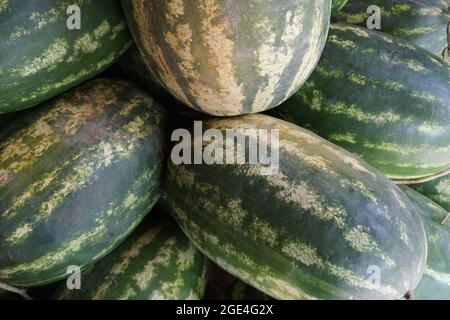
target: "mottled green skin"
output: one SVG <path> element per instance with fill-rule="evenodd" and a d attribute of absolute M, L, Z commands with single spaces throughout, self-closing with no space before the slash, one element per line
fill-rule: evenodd
<path fill-rule="evenodd" d="M 340 22 L 366 27 L 367 20 L 370 15 L 366 13 L 367 9 L 370 5 L 378 5 L 381 9 L 381 31 L 388 34 L 401 38 L 422 47 L 431 52 L 441 57 L 444 49 L 447 47 L 447 25 L 450 20 L 450 13 L 448 10 L 448 1 L 444 0 L 374 0 L 352 0 L 348 4 L 342 11 L 333 16 L 333 20 Z"/>
<path fill-rule="evenodd" d="M 224 300 L 270 300 L 271 298 L 265 294 L 250 286 L 243 281 L 237 280 L 227 289 L 222 298 Z"/>
<path fill-rule="evenodd" d="M 157 219 L 151 218 L 138 228 L 129 238 L 110 254 L 89 268 L 81 274 L 82 280 L 82 290 L 69 290 L 64 282 L 56 294 L 56 299 L 71 300 L 145 300 L 162 299 L 167 300 L 202 299 L 205 292 L 207 263 L 205 258 L 194 246 L 173 221 L 166 219 Z"/>
<path fill-rule="evenodd" d="M 176 165 L 169 161 L 165 183 L 165 191 L 175 217 L 184 231 L 203 253 L 225 270 L 263 292 L 277 299 L 397 299 L 415 287 L 420 279 L 426 261 L 426 240 L 424 230 L 413 206 L 404 194 L 381 173 L 344 150 L 297 126 L 265 115 L 249 115 L 225 119 L 214 119 L 203 124 L 203 129 L 212 128 L 223 130 L 237 128 L 280 129 L 280 171 L 272 175 L 261 175 L 261 165 L 222 165 L 188 164 Z M 378 266 L 383 277 L 381 287 L 376 287 L 369 279 L 368 268 L 373 265 Z"/>
<path fill-rule="evenodd" d="M 355 26 L 332 25 L 326 47 L 317 68 L 302 89 L 283 105 L 273 111 L 274 115 L 309 129 L 323 137 L 360 156 L 391 178 L 398 179 L 411 179 L 428 176 L 450 168 L 450 142 L 448 138 L 450 134 L 450 68 L 441 60 L 421 48 L 414 46 L 396 38 Z"/>
<path fill-rule="evenodd" d="M 136 44 L 143 55 L 147 65 L 159 81 L 170 93 L 182 102 L 195 109 L 216 116 L 227 116 L 259 112 L 275 107 L 292 95 L 305 81 L 316 65 L 324 46 L 330 18 L 331 0 L 304 1 L 292 0 L 248 0 L 244 1 L 200 0 L 148 0 L 128 1 L 122 1 L 128 22 Z"/>
<path fill-rule="evenodd" d="M 429 199 L 415 191 L 403 185 L 402 189 L 410 199 L 412 203 L 416 206 L 421 216 L 425 229 L 427 235 L 428 249 L 427 266 L 421 281 L 416 289 L 414 293 L 414 298 L 420 300 L 450 300 L 450 219 L 443 224 L 442 223 L 447 214 L 445 210 Z"/>
<path fill-rule="evenodd" d="M 348 0 L 332 0 L 332 4 L 331 15 L 334 16 L 347 4 Z"/>
<path fill-rule="evenodd" d="M 29 111 L 0 131 L 0 281 L 13 285 L 34 286 L 49 283 L 66 276 L 67 266 L 74 265 L 83 267 L 99 259 L 116 247 L 137 225 L 159 199 L 166 138 L 166 118 L 164 110 L 148 95 L 130 83 L 119 80 L 96 79 Z"/>
<path fill-rule="evenodd" d="M 41 0 L 39 1 L 3 1 L 0 11 L 0 114 L 32 107 L 77 85 L 98 74 L 112 64 L 131 43 L 131 38 L 122 15 L 120 4 L 119 0 Z M 68 30 L 66 22 L 70 15 L 66 13 L 68 5 L 78 5 L 81 11 L 81 30 Z"/>
<path fill-rule="evenodd" d="M 444 210 L 450 211 L 450 176 L 447 175 L 424 183 L 410 185 L 410 187 L 421 193 L 433 201 L 441 206 Z"/>

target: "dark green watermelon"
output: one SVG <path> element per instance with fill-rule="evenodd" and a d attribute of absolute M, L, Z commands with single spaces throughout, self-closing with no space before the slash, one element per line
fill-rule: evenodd
<path fill-rule="evenodd" d="M 150 210 L 159 198 L 167 137 L 167 117 L 163 108 L 144 92 L 129 82 L 110 79 L 99 79 L 91 81 L 36 108 L 28 110 L 0 131 L 0 282 L 22 286 L 35 286 L 52 282 L 65 277 L 68 273 L 67 267 L 73 265 L 83 268 L 104 256 L 119 244 L 137 225 Z"/>
<path fill-rule="evenodd" d="M 259 114 L 220 119 L 213 119 L 203 123 L 203 130 L 216 129 L 223 135 L 228 130 L 248 131 L 248 141 L 264 140 L 264 135 L 257 137 L 254 129 L 279 130 L 279 170 L 264 173 L 262 164 L 177 164 L 169 160 L 165 184 L 165 192 L 173 213 L 183 230 L 202 252 L 223 269 L 263 292 L 278 299 L 399 299 L 415 288 L 421 277 L 426 259 L 426 237 L 416 210 L 404 193 L 381 173 L 366 163 L 340 148 L 306 130 L 276 118 Z M 370 277 L 376 267 L 382 275 L 382 282 L 378 284 Z M 205 141 L 200 145 L 205 153 L 209 143 Z M 181 143 L 192 143 L 192 139 L 188 138 Z M 268 148 L 278 148 L 274 141 Z M 216 143 L 224 143 L 219 137 Z"/>
<path fill-rule="evenodd" d="M 34 106 L 75 86 L 98 74 L 112 64 L 131 44 L 131 38 L 122 14 L 119 0 L 59 0 L 15 1 L 1 0 L 0 5 L 0 114 L 20 110 Z M 67 24 L 72 13 L 68 8 L 75 4 L 80 10 L 80 16 L 81 22 L 80 29 L 69 30 Z"/>

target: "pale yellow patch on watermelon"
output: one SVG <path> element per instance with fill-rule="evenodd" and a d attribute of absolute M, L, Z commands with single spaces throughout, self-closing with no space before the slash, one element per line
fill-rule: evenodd
<path fill-rule="evenodd" d="M 43 70 L 50 70 L 56 65 L 64 60 L 67 54 L 69 47 L 67 41 L 61 38 L 56 38 L 50 46 L 39 55 L 31 60 L 27 61 L 22 65 L 18 68 L 12 70 L 12 72 L 17 74 L 23 77 L 26 77 L 37 73 Z"/>
<path fill-rule="evenodd" d="M 330 262 L 325 260 L 319 255 L 315 249 L 305 244 L 297 242 L 288 242 L 283 248 L 283 253 L 290 257 L 307 266 L 313 266 L 331 274 L 337 278 L 344 281 L 349 285 L 353 287 L 371 290 L 373 290 L 383 295 L 390 296 L 397 294 L 396 290 L 390 286 L 377 285 L 359 275 L 355 274 L 352 270 L 347 269 L 341 266 L 335 265 Z"/>
<path fill-rule="evenodd" d="M 357 143 L 356 142 L 356 134 L 348 132 L 346 133 L 334 133 L 329 135 L 328 138 L 331 140 L 341 142 L 345 142 L 353 144 Z"/>
<path fill-rule="evenodd" d="M 370 236 L 367 232 L 363 226 L 359 225 L 349 230 L 344 233 L 344 237 L 347 242 L 354 249 L 359 252 L 374 251 L 374 247 L 377 247 L 373 243 Z"/>
<path fill-rule="evenodd" d="M 0 0 L 0 13 L 4 12 L 8 9 L 9 5 L 9 0 Z"/>
<path fill-rule="evenodd" d="M 33 230 L 33 228 L 31 224 L 27 223 L 22 225 L 12 232 L 6 239 L 7 242 L 11 244 L 16 245 L 22 243 Z"/>
<path fill-rule="evenodd" d="M 286 255 L 293 258 L 306 266 L 320 266 L 322 262 L 321 258 L 317 252 L 317 250 L 305 244 L 296 242 L 288 242 L 282 247 L 282 252 Z"/>
<path fill-rule="evenodd" d="M 278 235 L 279 237 L 278 231 L 271 227 L 270 224 L 264 221 L 257 217 L 255 217 L 251 223 L 249 227 L 249 231 L 248 232 L 249 236 L 253 238 L 257 243 L 265 245 L 272 247 L 278 244 Z"/>
<path fill-rule="evenodd" d="M 356 49 L 357 47 L 354 41 L 350 40 L 347 40 L 339 38 L 337 35 L 330 35 L 328 39 L 329 42 L 337 45 L 343 48 L 348 50 L 352 49 Z"/>
<path fill-rule="evenodd" d="M 101 236 L 106 230 L 104 225 L 100 225 L 90 231 L 84 232 L 82 234 L 66 243 L 62 244 L 60 248 L 31 261 L 24 263 L 15 265 L 9 268 L 0 269 L 0 277 L 5 279 L 13 275 L 18 272 L 24 272 L 37 273 L 63 263 L 67 257 L 81 250 L 81 248 L 92 240 L 100 238 Z M 104 249 L 108 250 L 109 248 Z"/>
<path fill-rule="evenodd" d="M 204 18 L 201 24 L 201 37 L 204 43 L 207 47 L 207 57 L 208 67 L 215 71 L 217 86 L 213 88 L 205 82 L 205 78 L 191 84 L 190 88 L 193 95 L 196 99 L 197 104 L 203 109 L 214 115 L 221 116 L 226 116 L 236 115 L 242 113 L 243 103 L 245 97 L 242 92 L 243 85 L 238 83 L 238 81 L 234 75 L 234 63 L 233 59 L 234 41 L 227 34 L 229 26 L 226 22 L 216 22 L 220 19 L 221 12 L 220 8 L 214 0 L 205 0 L 200 3 L 199 7 L 203 12 Z"/>
<path fill-rule="evenodd" d="M 127 28 L 125 21 L 123 21 L 118 24 L 112 27 L 112 34 L 110 38 L 110 40 L 114 40 L 123 30 Z"/>
<path fill-rule="evenodd" d="M 178 250 L 177 255 L 177 259 L 176 263 L 179 270 L 183 271 L 186 270 L 191 267 L 194 263 L 195 259 L 195 255 L 197 251 L 196 247 L 190 242 L 188 247 L 187 250 Z"/>
<path fill-rule="evenodd" d="M 307 294 L 287 281 L 275 276 L 267 275 L 263 277 L 259 275 L 257 278 L 258 282 L 253 284 L 254 287 L 259 289 L 262 291 L 267 293 L 271 296 L 276 297 L 279 299 L 287 299 L 285 300 L 294 299 L 309 300 L 313 300 L 318 299 Z M 264 284 L 258 284 L 262 282 Z"/>
<path fill-rule="evenodd" d="M 176 244 L 176 238 L 171 237 L 167 240 L 161 247 L 158 251 L 156 257 L 152 260 L 146 263 L 143 270 L 132 278 L 136 281 L 136 285 L 142 290 L 145 290 L 148 286 L 150 281 L 156 276 L 155 272 L 158 267 L 163 266 L 168 266 L 170 262 L 171 257 L 173 253 L 173 248 Z"/>
<path fill-rule="evenodd" d="M 265 110 L 275 97 L 275 92 L 280 80 L 285 73 L 286 69 L 293 58 L 295 53 L 295 42 L 297 38 L 302 32 L 303 26 L 302 22 L 304 19 L 305 11 L 301 10 L 297 10 L 297 12 L 287 11 L 285 18 L 285 28 L 281 37 L 282 45 L 278 44 L 276 40 L 276 34 L 270 30 L 271 22 L 268 17 L 259 22 L 256 28 L 259 30 L 265 30 L 269 35 L 264 42 L 259 48 L 257 53 L 258 63 L 256 67 L 260 77 L 267 78 L 267 82 L 259 89 L 255 96 L 252 108 L 252 112 L 259 112 Z"/>

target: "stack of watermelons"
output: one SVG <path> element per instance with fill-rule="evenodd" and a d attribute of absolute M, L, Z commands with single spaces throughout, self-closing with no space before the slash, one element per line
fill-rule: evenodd
<path fill-rule="evenodd" d="M 256 0 L 236 1 L 208 0 L 77 0 L 7 1 L 0 1 L 0 299 L 28 298 L 43 299 L 329 299 L 450 299 L 450 174 L 450 127 L 449 6 L 445 0 L 361 0 L 339 1 Z M 246 132 L 248 140 L 237 144 L 249 155 L 243 158 L 220 139 L 230 132 Z M 369 30 L 365 22 L 379 13 L 382 30 Z M 278 154 L 276 170 L 263 160 L 267 152 Z M 266 150 L 250 148 L 257 141 L 266 143 Z M 202 121 L 200 136 L 194 127 L 195 120 Z M 231 151 L 235 164 L 224 163 Z M 206 154 L 217 161 L 201 161 Z M 261 132 L 277 132 L 271 136 L 261 136 Z"/>

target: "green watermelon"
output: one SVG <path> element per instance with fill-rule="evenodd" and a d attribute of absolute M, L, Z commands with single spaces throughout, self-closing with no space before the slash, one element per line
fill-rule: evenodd
<path fill-rule="evenodd" d="M 202 252 L 222 268 L 252 286 L 276 299 L 397 299 L 414 289 L 421 277 L 426 258 L 426 237 L 421 222 L 408 198 L 381 173 L 349 153 L 306 130 L 276 118 L 259 114 L 222 119 L 213 119 L 203 123 L 203 130 L 216 129 L 223 134 L 226 130 L 248 132 L 248 141 L 267 141 L 262 133 L 258 138 L 256 129 L 267 130 L 279 130 L 279 170 L 267 175 L 262 164 L 175 164 L 169 160 L 165 183 L 165 192 L 173 213 L 183 230 Z M 378 283 L 371 277 L 375 269 L 382 274 L 382 282 Z M 210 145 L 206 140 L 203 144 L 204 152 L 210 152 Z M 274 151 L 277 146 L 274 141 L 269 147 Z M 224 142 L 217 138 L 217 146 Z M 186 147 L 192 140 L 184 140 Z"/>
<path fill-rule="evenodd" d="M 435 203 L 417 192 L 403 185 L 402 189 L 410 199 L 412 203 L 416 206 L 421 216 L 427 236 L 428 248 L 428 254 L 426 268 L 423 277 L 414 293 L 414 299 L 434 300 L 439 299 L 446 300 L 450 300 L 450 219 L 441 224 L 447 215 L 446 211 Z"/>
<path fill-rule="evenodd" d="M 396 38 L 377 32 L 354 26 L 332 25 L 326 47 L 317 68 L 302 89 L 284 104 L 273 110 L 273 115 L 312 130 L 324 138 L 358 155 L 393 179 L 412 179 L 429 176 L 450 168 L 450 68 L 441 60 L 423 49 Z"/>
<path fill-rule="evenodd" d="M 223 296 L 223 300 L 270 300 L 271 298 L 265 294 L 250 286 L 243 281 L 237 280 L 226 290 Z"/>
<path fill-rule="evenodd" d="M 129 238 L 110 254 L 89 268 L 81 274 L 81 290 L 69 290 L 64 282 L 56 295 L 56 299 L 73 300 L 162 300 L 199 299 L 203 298 L 206 285 L 206 279 L 207 263 L 204 257 L 184 235 L 175 222 L 167 219 L 155 218 L 150 217 L 149 221 L 144 222 Z"/>
<path fill-rule="evenodd" d="M 235 1 L 211 0 L 173 0 L 133 1 L 123 0 L 123 4 L 129 25 L 136 43 L 148 66 L 166 89 L 182 102 L 195 109 L 216 116 L 226 116 L 259 112 L 276 106 L 293 94 L 306 80 L 316 65 L 322 51 L 326 38 L 329 24 L 331 0 L 302 1 L 294 0 L 257 0 Z"/>
<path fill-rule="evenodd" d="M 348 0 L 332 0 L 332 8 L 331 12 L 332 16 L 334 16 L 347 4 Z"/>
<path fill-rule="evenodd" d="M 162 108 L 149 96 L 130 83 L 119 80 L 97 79 L 30 110 L 0 130 L 0 282 L 21 286 L 35 286 L 55 281 L 67 276 L 67 266 L 75 265 L 82 268 L 99 259 L 116 247 L 138 224 L 159 198 L 166 136 L 166 116 Z"/>
<path fill-rule="evenodd" d="M 423 194 L 446 210 L 450 212 L 450 175 L 446 175 L 444 176 L 427 182 L 416 184 L 411 184 L 410 187 Z"/>
<path fill-rule="evenodd" d="M 114 62 L 128 47 L 131 43 L 131 38 L 122 14 L 119 0 L 59 0 L 15 1 L 1 0 L 0 5 L 0 114 L 28 108 L 38 104 L 70 88 L 83 82 L 101 72 Z M 68 26 L 72 27 L 73 17 L 72 5 L 77 5 L 80 10 L 81 29 L 68 30 Z"/>
<path fill-rule="evenodd" d="M 380 7 L 381 11 L 381 31 L 408 41 L 422 47 L 435 54 L 441 57 L 447 45 L 447 26 L 450 20 L 449 2 L 446 0 L 351 0 L 343 10 L 334 16 L 334 20 L 343 23 L 353 24 L 366 27 L 369 16 L 373 14 L 367 14 L 367 8 L 372 5 L 376 5 Z"/>

